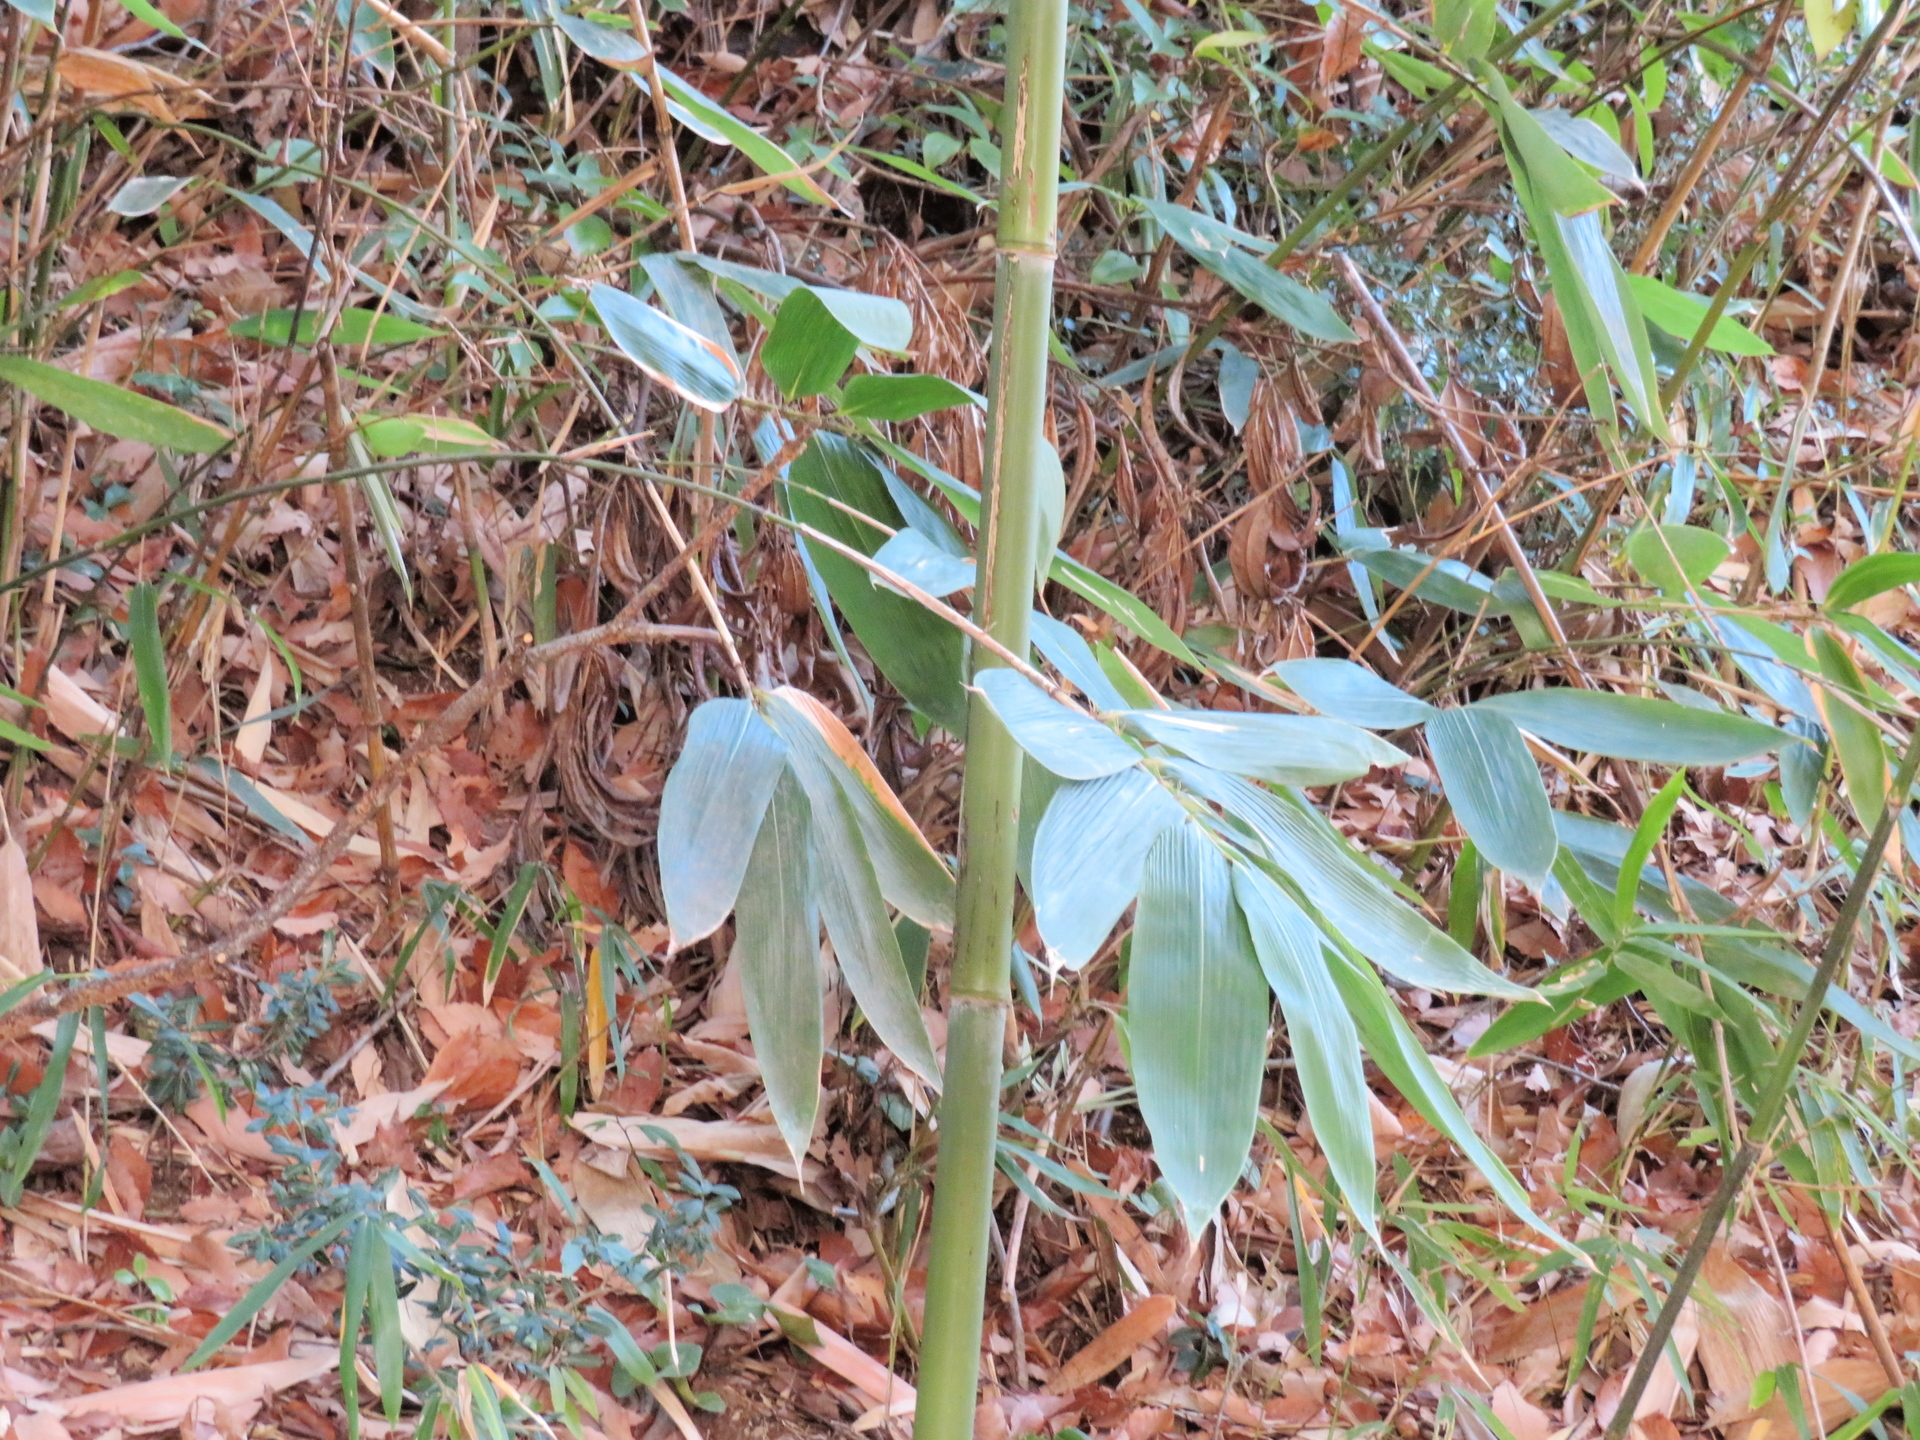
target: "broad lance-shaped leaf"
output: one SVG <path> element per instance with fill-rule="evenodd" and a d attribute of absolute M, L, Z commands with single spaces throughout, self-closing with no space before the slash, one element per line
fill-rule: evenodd
<path fill-rule="evenodd" d="M 1304 335 L 1330 343 L 1351 343 L 1359 338 L 1324 297 L 1298 281 L 1263 263 L 1259 257 L 1272 252 L 1274 245 L 1181 206 L 1149 199 L 1144 206 L 1161 228 L 1192 257 L 1263 308 Z"/>
<path fill-rule="evenodd" d="M 929 929 L 949 929 L 953 922 L 955 882 L 944 861 L 935 853 L 859 743 L 831 711 L 813 697 L 790 686 L 760 696 L 766 717 L 793 750 L 804 752 L 838 780 L 857 818 L 885 900 Z"/>
<path fill-rule="evenodd" d="M 965 731 L 964 638 L 958 630 L 907 598 L 879 588 L 866 569 L 824 545 L 807 545 L 801 536 L 804 552 L 819 571 L 833 600 L 875 664 L 913 706 L 956 735 Z M 854 443 L 840 436 L 820 431 L 792 464 L 782 494 L 790 516 L 869 557 L 905 524 L 875 463 Z"/>
<path fill-rule="evenodd" d="M 1316 709 L 1329 716 L 1372 729 L 1401 729 L 1424 723 L 1438 713 L 1435 708 L 1395 686 L 1353 661 L 1334 658 L 1309 658 L 1277 663 L 1271 672 Z"/>
<path fill-rule="evenodd" d="M 1338 945 L 1322 947 L 1329 973 L 1356 1027 L 1365 1052 L 1391 1084 L 1484 1175 L 1494 1191 L 1514 1214 L 1564 1252 L 1569 1248 L 1555 1230 L 1532 1209 L 1526 1191 L 1468 1122 L 1458 1103 L 1379 978 L 1364 965 L 1354 962 Z"/>
<path fill-rule="evenodd" d="M 1865 557 L 1850 564 L 1834 579 L 1822 604 L 1829 611 L 1845 611 L 1884 591 L 1900 586 L 1920 584 L 1920 555 L 1909 553 L 1885 553 Z"/>
<path fill-rule="evenodd" d="M 1518 878 L 1538 895 L 1552 870 L 1557 847 L 1551 807 L 1536 764 L 1516 724 L 1498 712 L 1471 706 L 1441 711 L 1426 725 L 1425 734 L 1447 800 L 1478 849 L 1494 866 Z"/>
<path fill-rule="evenodd" d="M 1034 839 L 1031 889 L 1036 921 L 1052 960 L 1076 970 L 1092 958 L 1139 891 L 1147 853 L 1163 829 L 1182 821 L 1184 812 L 1157 779 L 1136 767 L 1102 778 L 1062 785 L 1048 806 Z"/>
<path fill-rule="evenodd" d="M 96 430 L 125 439 L 185 454 L 208 454 L 224 449 L 234 438 L 224 428 L 179 408 L 136 392 L 19 355 L 0 356 L 0 381 L 14 385 Z"/>
<path fill-rule="evenodd" d="M 1128 1035 L 1140 1108 L 1152 1137 L 1155 1159 L 1185 1211 L 1189 1234 L 1196 1234 L 1210 1221 L 1238 1178 L 1251 1145 L 1267 1048 L 1268 989 L 1232 891 L 1230 869 L 1215 845 L 1192 823 L 1163 831 L 1148 856 L 1130 955 L 1127 991 Z"/>
<path fill-rule="evenodd" d="M 1234 889 L 1259 961 L 1286 1020 L 1295 1070 L 1313 1127 L 1334 1178 L 1356 1218 L 1369 1233 L 1377 1234 L 1376 1172 L 1370 1107 L 1358 1033 L 1323 958 L 1324 942 L 1316 925 L 1274 882 L 1252 865 L 1233 865 Z"/>
<path fill-rule="evenodd" d="M 843 973 L 875 1034 L 911 1069 L 937 1087 L 940 1082 L 938 1067 L 905 965 L 853 795 L 858 787 L 847 783 L 848 770 L 800 706 L 800 692 L 784 689 L 759 695 L 768 721 L 787 742 L 790 765 L 809 802 L 814 850 L 814 893 Z"/>
<path fill-rule="evenodd" d="M 742 377 L 734 359 L 713 342 L 660 310 L 611 285 L 595 284 L 589 291 L 594 310 L 619 349 L 648 375 L 698 407 L 715 412 L 724 410 L 738 395 Z"/>
<path fill-rule="evenodd" d="M 1237 712 L 1133 710 L 1125 713 L 1125 724 L 1170 749 L 1216 769 L 1276 783 L 1309 786 L 1332 784 L 1366 774 L 1373 766 L 1394 767 L 1409 759 L 1404 752 L 1367 731 L 1331 718 Z"/>
<path fill-rule="evenodd" d="M 677 949 L 713 933 L 733 908 L 765 812 L 786 763 L 787 746 L 744 699 L 715 699 L 702 704 L 690 718 L 686 741 L 663 789 L 658 834 L 658 856 L 673 948 Z"/>
<path fill-rule="evenodd" d="M 1342 837 L 1302 799 L 1289 791 L 1276 794 L 1229 775 L 1187 762 L 1173 761 L 1166 766 L 1184 787 L 1222 806 L 1257 836 L 1275 865 L 1299 887 L 1302 898 L 1317 912 L 1329 933 L 1340 936 L 1376 964 L 1407 983 L 1441 992 L 1491 995 L 1511 999 L 1534 999 L 1534 992 L 1497 975 L 1425 919 L 1370 870 Z"/>
<path fill-rule="evenodd" d="M 1835 750 L 1848 797 L 1864 826 L 1875 825 L 1885 805 L 1888 786 L 1888 762 L 1886 749 L 1879 730 L 1867 709 L 1870 704 L 1865 681 L 1850 656 L 1830 631 L 1823 628 L 1812 631 L 1812 650 L 1825 683 L 1816 688 L 1816 697 Z"/>
<path fill-rule="evenodd" d="M 740 964 L 742 988 L 754 1047 L 772 1114 L 793 1154 L 797 1172 L 801 1174 L 817 1116 L 824 1045 L 818 913 L 813 896 L 810 806 L 791 770 L 783 772 L 766 811 L 738 899 L 733 957 Z"/>
<path fill-rule="evenodd" d="M 1666 765 L 1720 766 L 1751 758 L 1795 742 L 1797 738 L 1760 721 L 1728 712 L 1702 710 L 1668 700 L 1568 688 L 1515 691 L 1475 703 L 1504 714 L 1523 729 L 1550 743 L 1618 758 Z"/>
<path fill-rule="evenodd" d="M 1018 672 L 1004 668 L 982 670 L 974 679 L 993 711 L 1024 751 L 1051 771 L 1069 780 L 1090 780 L 1113 774 L 1139 763 L 1142 755 L 1101 722 L 1053 699 Z"/>

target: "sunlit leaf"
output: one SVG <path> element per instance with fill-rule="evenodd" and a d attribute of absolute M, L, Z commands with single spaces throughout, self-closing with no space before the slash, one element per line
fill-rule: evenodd
<path fill-rule="evenodd" d="M 677 949 L 713 933 L 733 908 L 764 814 L 786 763 L 786 745 L 745 700 L 726 698 L 705 702 L 690 717 L 686 740 L 662 791 L 658 843 L 661 880 L 673 947 Z"/>
<path fill-rule="evenodd" d="M 733 357 L 702 335 L 620 289 L 596 283 L 590 293 L 593 306 L 618 348 L 646 373 L 696 406 L 717 412 L 725 409 L 738 395 L 742 378 Z"/>
<path fill-rule="evenodd" d="M 1798 742 L 1791 735 L 1743 715 L 1704 710 L 1663 699 L 1619 695 L 1603 691 L 1557 688 L 1519 691 L 1490 697 L 1477 703 L 1503 713 L 1523 729 L 1551 743 L 1623 759 L 1673 765 L 1726 765 Z"/>
<path fill-rule="evenodd" d="M 1048 696 L 1025 677 L 1009 669 L 993 668 L 982 671 L 975 680 L 994 712 L 1024 751 L 1056 774 L 1070 780 L 1091 780 L 1116 773 L 1138 763 L 1142 755 L 1102 722 L 1073 709 Z"/>
<path fill-rule="evenodd" d="M 1231 773 L 1281 784 L 1313 786 L 1330 784 L 1364 775 L 1375 766 L 1392 767 L 1407 761 L 1406 753 L 1366 731 L 1338 719 L 1242 712 L 1134 710 L 1125 715 L 1126 726 L 1191 759 Z"/>
<path fill-rule="evenodd" d="M 1349 723 L 1375 729 L 1401 729 L 1425 722 L 1438 712 L 1433 707 L 1393 685 L 1366 668 L 1346 659 L 1312 657 L 1277 663 L 1271 671 L 1318 711 Z"/>
<path fill-rule="evenodd" d="M 1440 711 L 1426 726 L 1425 734 L 1445 795 L 1460 822 L 1486 859 L 1503 871 L 1522 880 L 1538 895 L 1552 870 L 1557 844 L 1549 801 L 1536 764 L 1514 722 L 1496 711 L 1471 706 Z"/>
<path fill-rule="evenodd" d="M 1031 896 L 1039 929 L 1053 961 L 1070 968 L 1078 969 L 1093 957 L 1139 891 L 1146 855 L 1161 830 L 1180 821 L 1184 814 L 1159 781 L 1136 767 L 1106 777 L 1059 786 L 1040 821 L 1033 845 Z"/>

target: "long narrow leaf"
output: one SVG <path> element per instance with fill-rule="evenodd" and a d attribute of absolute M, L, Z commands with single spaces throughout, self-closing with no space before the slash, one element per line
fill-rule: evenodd
<path fill-rule="evenodd" d="M 677 950 L 714 932 L 733 908 L 765 810 L 785 765 L 787 746 L 745 700 L 726 698 L 704 702 L 690 717 L 685 744 L 663 788 L 658 836 L 659 865 L 673 948 Z"/>

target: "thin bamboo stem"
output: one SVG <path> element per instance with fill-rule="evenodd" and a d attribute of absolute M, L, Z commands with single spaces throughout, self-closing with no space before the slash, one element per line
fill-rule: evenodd
<path fill-rule="evenodd" d="M 1003 1047 L 1009 1018 L 1021 751 L 976 690 L 970 696 L 959 844 L 960 869 L 945 1081 L 939 1112 L 938 1163 L 915 1440 L 971 1440 L 979 1377 Z M 981 556 L 981 617 L 998 648 L 1025 659 L 1037 557 L 1041 548 L 1037 481 L 1045 433 L 1066 22 L 1066 0 L 1014 0 L 1009 16 L 1005 151 L 1008 157 L 997 238 L 996 304 Z M 984 647 L 974 647 L 974 671 L 1005 662 Z"/>

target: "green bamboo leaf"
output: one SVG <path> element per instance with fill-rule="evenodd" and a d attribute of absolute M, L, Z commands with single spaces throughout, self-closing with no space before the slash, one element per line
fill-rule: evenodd
<path fill-rule="evenodd" d="M 1887 590 L 1902 586 L 1920 584 L 1920 555 L 1909 553 L 1885 553 L 1865 557 L 1846 566 L 1835 578 L 1828 590 L 1822 606 L 1829 611 L 1846 611 Z"/>
<path fill-rule="evenodd" d="M 1187 254 L 1301 334 L 1330 343 L 1351 343 L 1359 338 L 1322 295 L 1258 259 L 1273 249 L 1272 242 L 1260 240 L 1191 210 L 1165 201 L 1147 200 L 1143 205 L 1151 217 Z"/>
<path fill-rule="evenodd" d="M 362 424 L 357 433 L 371 454 L 380 458 L 398 458 L 414 454 L 468 455 L 501 449 L 498 440 L 473 422 L 456 417 L 430 414 L 409 414 L 371 419 Z"/>
<path fill-rule="evenodd" d="M 1334 945 L 1323 949 L 1329 972 L 1356 1027 L 1367 1054 L 1389 1082 L 1433 1127 L 1448 1138 L 1488 1181 L 1495 1193 L 1518 1218 L 1547 1238 L 1558 1251 L 1568 1248 L 1556 1231 L 1532 1209 L 1527 1192 L 1468 1122 L 1458 1103 L 1378 977 Z"/>
<path fill-rule="evenodd" d="M 1093 708 L 1103 713 L 1127 709 L 1128 703 L 1102 669 L 1094 651 L 1073 627 L 1037 610 L 1030 615 L 1030 631 L 1033 645 L 1066 679 L 1079 688 Z"/>
<path fill-rule="evenodd" d="M 596 284 L 589 291 L 593 309 L 620 350 L 647 374 L 694 405 L 713 412 L 723 411 L 738 396 L 742 379 L 736 360 L 712 341 L 661 311 L 610 285 Z"/>
<path fill-rule="evenodd" d="M 865 834 L 834 763 L 805 737 L 810 723 L 779 694 L 763 696 L 769 720 L 787 741 L 792 770 L 807 795 L 812 823 L 814 890 L 836 958 L 870 1026 L 907 1067 L 937 1088 L 940 1072 L 886 907 Z"/>
<path fill-rule="evenodd" d="M 300 1243 L 265 1276 L 253 1286 L 207 1335 L 180 1367 L 181 1374 L 194 1370 L 218 1353 L 232 1337 L 249 1325 L 267 1303 L 308 1260 L 335 1241 L 360 1218 L 357 1214 L 346 1214 L 332 1221 Z"/>
<path fill-rule="evenodd" d="M 971 556 L 956 555 L 938 546 L 918 530 L 908 528 L 899 531 L 882 545 L 872 558 L 890 574 L 926 594 L 939 598 L 973 587 L 976 581 L 976 564 Z M 875 580 L 882 589 L 905 595 L 905 591 L 876 576 Z"/>
<path fill-rule="evenodd" d="M 1837 638 L 1822 627 L 1812 632 L 1812 647 L 1818 668 L 1825 682 L 1817 698 L 1839 762 L 1847 793 L 1862 824 L 1869 829 L 1877 822 L 1886 802 L 1888 755 L 1877 724 L 1861 708 L 1869 703 L 1865 680 Z"/>
<path fill-rule="evenodd" d="M 836 202 L 814 181 L 784 149 L 742 121 L 663 65 L 657 69 L 670 97 L 670 108 L 676 117 L 709 140 L 734 146 L 765 174 L 808 202 L 835 208 Z"/>
<path fill-rule="evenodd" d="M 6 0 L 12 7 L 29 18 L 51 29 L 56 25 L 56 14 L 54 0 Z"/>
<path fill-rule="evenodd" d="M 1272 880 L 1251 865 L 1233 865 L 1234 892 L 1245 918 L 1256 955 L 1285 1017 L 1296 1073 L 1314 1130 L 1333 1176 L 1357 1220 L 1371 1234 L 1378 1234 L 1378 1207 L 1369 1092 L 1366 1087 L 1358 1032 L 1323 958 L 1324 943 L 1317 927 Z"/>
<path fill-rule="evenodd" d="M 1612 912 L 1613 927 L 1616 933 L 1623 933 L 1631 927 L 1635 918 L 1639 883 L 1643 867 L 1663 835 L 1682 795 L 1686 789 L 1686 772 L 1677 770 L 1648 804 L 1637 826 L 1621 866 L 1620 879 L 1615 890 Z"/>
<path fill-rule="evenodd" d="M 1553 868 L 1557 842 L 1549 801 L 1537 766 L 1514 722 L 1495 711 L 1470 706 L 1442 711 L 1426 724 L 1426 738 L 1445 794 L 1459 820 L 1485 858 L 1501 870 L 1522 880 L 1537 896 Z"/>
<path fill-rule="evenodd" d="M 825 393 L 837 385 L 859 349 L 860 341 L 835 318 L 812 288 L 800 288 L 781 303 L 760 354 L 761 366 L 789 400 Z"/>
<path fill-rule="evenodd" d="M 839 409 L 843 415 L 900 423 L 937 410 L 968 405 L 984 406 L 984 398 L 940 376 L 863 374 L 851 377 L 843 388 Z"/>
<path fill-rule="evenodd" d="M 1142 755 L 1103 723 L 1053 699 L 1020 674 L 1010 669 L 996 667 L 979 672 L 974 682 L 998 718 L 1024 751 L 1052 772 L 1068 780 L 1090 780 L 1113 774 L 1138 764 Z"/>
<path fill-rule="evenodd" d="M 1228 862 L 1196 825 L 1186 824 L 1163 831 L 1148 854 L 1128 969 L 1127 1012 L 1133 1074 L 1156 1161 L 1184 1210 L 1189 1234 L 1197 1237 L 1239 1178 L 1253 1135 L 1266 1053 L 1269 1012 L 1268 989 L 1232 891 Z"/>
<path fill-rule="evenodd" d="M 1525 730 L 1550 743 L 1623 759 L 1670 765 L 1721 766 L 1754 757 L 1796 741 L 1796 737 L 1750 717 L 1689 707 L 1668 700 L 1562 688 L 1513 692 L 1481 700 L 1478 705 L 1498 710 Z"/>
<path fill-rule="evenodd" d="M 1143 640 L 1184 663 L 1203 670 L 1207 667 L 1154 610 L 1142 600 L 1066 554 L 1056 551 L 1048 572 L 1050 578 L 1090 602 Z"/>
<path fill-rule="evenodd" d="M 604 23 L 590 18 L 571 15 L 555 3 L 551 8 L 550 18 L 555 27 L 588 56 L 614 68 L 629 69 L 639 66 L 647 58 L 648 50 L 637 38 L 629 25 Z"/>
<path fill-rule="evenodd" d="M 151 746 L 161 768 L 171 768 L 173 732 L 165 649 L 157 616 L 158 590 L 152 583 L 142 581 L 128 592 L 128 633 L 140 696 Z"/>
<path fill-rule="evenodd" d="M 1592 120 L 1549 107 L 1529 111 L 1551 140 L 1580 163 L 1602 173 L 1635 183 L 1641 181 L 1638 168 L 1613 137 Z"/>
<path fill-rule="evenodd" d="M 1397 767 L 1409 758 L 1404 752 L 1367 731 L 1337 719 L 1244 712 L 1173 712 L 1157 710 L 1125 711 L 1125 725 L 1168 748 L 1215 769 L 1275 783 L 1306 786 L 1332 784 L 1366 774 L 1372 767 Z"/>
<path fill-rule="evenodd" d="M 360 1433 L 359 1380 L 356 1361 L 371 1268 L 371 1256 L 368 1241 L 373 1222 L 363 1215 L 355 1223 L 345 1266 L 340 1319 L 339 1356 L 338 1372 L 349 1435 L 356 1440 Z"/>
<path fill-rule="evenodd" d="M 186 454 L 210 454 L 224 449 L 234 437 L 222 427 L 176 407 L 122 387 L 80 375 L 20 355 L 0 356 L 0 381 L 12 384 L 100 432 Z"/>
<path fill-rule="evenodd" d="M 25 1116 L 0 1137 L 0 1204 L 10 1207 L 19 1205 L 30 1173 L 57 1114 L 80 1019 L 79 1011 L 63 1014 L 56 1023 L 51 1051 L 42 1077 L 28 1098 Z"/>
<path fill-rule="evenodd" d="M 1392 730 L 1423 724 L 1439 711 L 1353 661 L 1334 658 L 1307 658 L 1277 663 L 1269 671 L 1320 712 L 1349 723 L 1373 729 Z"/>
<path fill-rule="evenodd" d="M 1355 550 L 1350 555 L 1366 569 L 1397 588 L 1416 592 L 1422 599 L 1468 615 L 1498 615 L 1507 613 L 1509 606 L 1494 594 L 1494 581 L 1456 560 L 1435 559 L 1415 551 L 1383 548 Z"/>
<path fill-rule="evenodd" d="M 749 1024 L 769 1106 L 794 1158 L 797 1173 L 802 1173 L 817 1116 L 824 1045 L 819 945 L 820 919 L 813 898 L 810 807 L 803 789 L 790 770 L 783 773 L 765 812 L 738 899 L 733 957 L 739 962 Z"/>
<path fill-rule="evenodd" d="M 1190 762 L 1173 761 L 1167 767 L 1188 788 L 1223 807 L 1257 836 L 1275 865 L 1294 882 L 1328 928 L 1375 963 L 1407 983 L 1442 992 L 1492 995 L 1514 1000 L 1533 999 L 1533 991 L 1498 976 L 1416 912 L 1375 873 L 1310 805 L 1292 792 L 1272 792 Z"/>
<path fill-rule="evenodd" d="M 369 515 L 390 567 L 401 584 L 403 597 L 410 603 L 412 597 L 410 575 L 405 555 L 406 534 L 404 521 L 385 474 L 370 470 L 356 477 L 362 494 L 367 502 Z"/>
<path fill-rule="evenodd" d="M 1092 958 L 1139 891 L 1147 853 L 1162 830 L 1182 820 L 1183 812 L 1158 780 L 1136 767 L 1098 779 L 1061 785 L 1040 821 L 1033 843 L 1031 896 L 1040 933 L 1054 962 L 1076 970 Z"/>
<path fill-rule="evenodd" d="M 523 863 L 505 900 L 501 915 L 493 926 L 483 980 L 483 1003 L 490 1003 L 493 987 L 503 966 L 533 890 L 544 869 L 538 861 L 528 861 Z"/>
<path fill-rule="evenodd" d="M 955 888 L 952 872 L 929 844 L 851 732 L 822 703 L 796 688 L 785 687 L 758 695 L 767 718 L 792 751 L 802 753 L 808 763 L 798 772 L 804 782 L 811 773 L 830 775 L 842 789 L 857 818 L 886 901 L 925 927 L 945 929 L 952 926 Z"/>
<path fill-rule="evenodd" d="M 657 845 L 663 895 L 670 928 L 670 947 L 676 951 L 714 932 L 734 907 L 769 802 L 786 765 L 786 745 L 745 700 L 728 698 L 706 701 L 690 717 L 686 740 L 662 791 Z"/>
<path fill-rule="evenodd" d="M 384 346 L 412 343 L 440 336 L 444 331 L 387 311 L 352 308 L 341 310 L 327 336 L 336 344 L 357 347 L 365 345 Z M 241 319 L 228 328 L 231 335 L 277 346 L 313 344 L 321 317 L 313 310 L 276 309 Z"/>
<path fill-rule="evenodd" d="M 53 750 L 51 743 L 36 736 L 7 720 L 0 718 L 0 740 L 17 747 L 44 753 Z"/>
<path fill-rule="evenodd" d="M 1678 340 L 1691 343 L 1710 309 L 1710 300 L 1677 289 L 1654 277 L 1636 274 L 1628 276 L 1628 284 L 1647 321 Z M 1705 342 L 1706 348 L 1737 355 L 1762 357 L 1774 355 L 1774 348 L 1730 315 L 1721 314 Z"/>
<path fill-rule="evenodd" d="M 964 639 L 960 632 L 913 601 L 879 588 L 865 569 L 822 545 L 806 549 L 835 603 L 877 667 L 910 703 L 955 735 L 965 732 Z M 846 438 L 823 431 L 815 434 L 804 453 L 792 463 L 782 495 L 792 517 L 862 553 L 872 555 L 905 524 L 880 471 L 863 450 Z"/>
<path fill-rule="evenodd" d="M 1700 586 L 1725 559 L 1732 549 L 1725 537 L 1703 528 L 1683 525 L 1647 525 L 1635 530 L 1624 545 L 1626 558 L 1643 580 L 1668 595 L 1683 596 L 1689 587 Z"/>
<path fill-rule="evenodd" d="M 1487 53 L 1497 29 L 1497 8 L 1495 0 L 1433 0 L 1433 30 L 1442 47 L 1456 62 L 1465 65 L 1480 59 Z M 1445 85 L 1447 79 L 1444 72 L 1436 72 L 1435 84 Z"/>
<path fill-rule="evenodd" d="M 156 212 L 190 183 L 193 177 L 139 176 L 124 183 L 109 200 L 107 207 L 110 213 L 130 218 L 142 217 Z"/>
<path fill-rule="evenodd" d="M 368 1295 L 368 1319 L 383 1410 L 390 1424 L 398 1424 L 404 1397 L 404 1373 L 406 1342 L 401 1317 L 393 1257 L 382 1224 L 369 1224 L 370 1269 Z"/>

